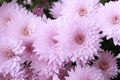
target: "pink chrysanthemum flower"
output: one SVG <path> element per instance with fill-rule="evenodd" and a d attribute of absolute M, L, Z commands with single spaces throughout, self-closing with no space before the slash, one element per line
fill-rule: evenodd
<path fill-rule="evenodd" d="M 20 41 L 6 37 L 4 37 L 0 39 L 0 47 L 1 45 L 0 50 L 0 66 L 1 64 L 0 68 L 0 72 L 5 74 L 5 75 L 10 72 L 11 75 L 15 75 L 15 73 L 19 70 L 20 66 L 20 62 L 19 61 L 21 60 L 20 56 L 21 56 L 25 48 L 25 47 L 22 46 L 22 41 Z"/>
<path fill-rule="evenodd" d="M 70 16 L 75 16 L 76 15 L 81 18 L 83 17 L 87 17 L 96 12 L 97 9 L 99 5 L 99 0 L 62 0 L 64 4 L 62 7 L 62 9 L 61 14 L 69 17 Z"/>
<path fill-rule="evenodd" d="M 14 1 L 13 1 L 9 3 L 5 3 L 5 2 L 1 5 L 0 10 L 1 14 L 0 12 L 0 18 L 1 16 L 0 21 L 0 25 L 4 26 L 3 27 L 7 26 L 7 25 L 9 22 L 17 20 L 19 18 L 18 14 L 19 16 L 20 14 L 19 15 L 18 12 L 20 8 L 16 2 Z M 17 17 L 16 18 L 16 16 L 17 16 Z"/>
<path fill-rule="evenodd" d="M 55 38 L 60 42 L 58 44 L 60 48 L 61 52 L 63 52 L 63 56 L 68 59 L 68 58 L 72 60 L 70 61 L 74 61 L 73 62 L 77 60 L 78 59 L 79 59 L 84 63 L 86 63 L 88 59 L 92 59 L 94 58 L 94 54 L 95 56 L 98 48 L 99 48 L 101 40 L 100 37 L 99 31 L 95 28 L 94 27 L 98 26 L 94 24 L 95 25 L 91 25 L 90 23 L 90 25 L 78 22 L 79 21 L 70 20 L 72 21 L 68 22 L 68 24 L 63 25 L 59 27 L 58 34 L 59 35 Z"/>
<path fill-rule="evenodd" d="M 82 68 L 78 65 L 75 69 L 76 70 L 71 70 L 69 73 L 68 71 L 69 77 L 66 77 L 66 80 L 104 80 L 104 77 L 100 70 L 95 68 L 95 67 L 86 66 Z"/>
<path fill-rule="evenodd" d="M 13 24 L 9 25 L 8 24 L 7 32 L 8 36 L 13 37 L 17 39 L 23 40 L 23 43 L 27 41 L 27 42 L 33 40 L 32 35 L 34 32 L 34 28 L 37 26 L 39 19 L 35 17 L 37 16 L 35 16 L 31 13 L 27 13 L 22 15 L 21 13 L 21 18 L 24 18 L 21 20 L 19 20 L 19 23 L 14 22 Z M 16 34 L 13 34 L 14 33 Z"/>
<path fill-rule="evenodd" d="M 16 1 L 17 0 L 13 0 L 12 2 L 7 3 L 3 3 L 1 7 L 0 8 L 0 13 L 1 11 L 0 15 L 1 19 L 0 17 L 0 26 L 1 24 L 0 29 L 0 36 L 3 34 L 9 36 L 13 38 L 22 40 L 24 45 L 26 45 L 26 43 L 33 41 L 32 36 L 31 38 L 33 31 L 34 33 L 34 27 L 36 27 L 38 23 L 39 20 L 40 22 L 40 18 L 38 18 L 32 14 L 33 13 L 27 11 L 23 6 L 17 4 Z"/>
<path fill-rule="evenodd" d="M 117 73 L 118 75 L 119 70 L 117 66 L 116 58 L 117 60 L 117 58 L 112 55 L 111 52 L 105 51 L 107 52 L 102 51 L 98 52 L 100 53 L 100 58 L 99 56 L 98 60 L 95 61 L 94 64 L 95 67 L 99 68 L 106 77 L 107 78 L 112 78 L 116 77 Z"/>
<path fill-rule="evenodd" d="M 50 10 L 50 14 L 55 18 L 57 18 L 61 16 L 61 15 L 60 11 L 61 13 L 63 3 L 59 1 L 58 2 L 54 2 L 52 8 Z"/>
<path fill-rule="evenodd" d="M 38 18 L 26 9 L 22 6 L 17 4 L 16 1 L 17 0 L 13 0 L 12 2 L 7 3 L 3 3 L 1 7 L 0 8 L 0 13 L 1 11 L 0 15 L 1 19 L 0 17 L 0 26 L 1 24 L 0 29 L 0 34 L 1 32 L 1 31 L 7 35 L 14 38 L 18 39 L 23 40 L 23 43 L 26 39 L 27 41 L 32 37 L 30 37 L 34 31 L 34 27 L 38 25 L 37 24 L 40 19 L 41 18 Z M 13 34 L 14 33 L 16 34 Z"/>
<path fill-rule="evenodd" d="M 8 28 L 6 30 L 6 35 L 16 39 L 22 40 L 23 41 L 23 45 L 27 48 L 24 50 L 24 55 L 23 53 L 22 58 L 21 62 L 26 61 L 24 60 L 29 60 L 33 53 L 33 48 L 32 43 L 33 45 L 33 40 L 34 40 L 32 36 L 34 32 L 34 28 L 40 23 L 37 23 L 41 20 L 39 19 L 31 13 L 30 12 L 26 13 L 25 11 L 25 14 L 21 14 L 21 18 L 24 18 L 20 20 L 18 20 L 18 23 L 14 22 L 10 25 L 8 25 Z"/>
<path fill-rule="evenodd" d="M 56 61 L 58 64 L 59 65 L 61 65 L 64 60 L 64 56 L 62 56 L 63 52 L 62 54 L 61 52 L 58 45 L 56 45 L 60 42 L 58 41 L 57 41 L 55 37 L 58 35 L 57 32 L 57 26 L 58 26 L 54 21 L 50 20 L 47 24 L 45 23 L 41 23 L 41 25 L 36 28 L 34 35 L 34 42 L 33 47 L 35 47 L 34 52 L 36 52 L 39 56 L 40 54 L 39 58 L 40 60 L 44 59 L 49 61 L 49 63 Z"/>
<path fill-rule="evenodd" d="M 119 34 L 120 30 L 119 32 L 120 28 L 119 25 L 120 27 L 120 9 L 119 11 L 120 6 L 120 2 L 118 1 L 111 1 L 107 3 L 104 4 L 106 5 L 101 5 L 100 9 L 99 10 L 97 15 L 98 19 L 98 20 L 101 24 L 101 28 L 100 26 L 101 31 L 103 31 L 103 35 L 108 37 L 106 38 L 108 39 L 113 38 L 114 44 L 116 45 L 120 45 L 120 36 L 119 38 L 120 32 Z"/>
<path fill-rule="evenodd" d="M 8 25 L 7 23 L 7 26 L 4 32 L 5 32 L 4 34 L 13 38 L 22 40 L 23 41 L 23 45 L 27 48 L 24 50 L 24 54 L 22 56 L 22 61 L 24 61 L 28 59 L 29 57 L 30 59 L 30 57 L 33 52 L 32 50 L 33 50 L 32 44 L 33 42 L 32 34 L 34 33 L 34 28 L 38 25 L 41 20 L 40 21 L 40 16 L 39 18 L 34 15 L 30 12 L 29 12 L 24 8 L 23 7 L 18 5 L 17 3 L 13 2 L 4 4 L 6 5 L 4 6 L 9 7 L 15 4 L 17 8 L 17 10 L 15 7 L 15 11 L 12 12 L 17 12 L 15 16 L 15 13 L 14 13 L 16 21 L 15 19 L 15 21 L 11 21 Z M 21 15 L 16 15 L 19 14 Z M 13 7 L 14 9 L 14 6 Z"/>
<path fill-rule="evenodd" d="M 39 75 L 44 75 L 48 78 L 52 77 L 53 79 L 57 77 L 55 75 L 59 73 L 59 69 L 60 65 L 59 67 L 56 61 L 55 61 L 51 63 L 50 63 L 46 60 L 45 59 L 41 60 L 40 61 L 38 56 L 33 56 L 31 60 L 32 60 L 31 67 L 33 70 L 33 72 L 38 74 Z M 39 65 L 38 66 L 38 64 L 39 64 Z"/>
<path fill-rule="evenodd" d="M 20 16 L 22 14 L 18 13 L 20 12 L 22 7 L 21 6 L 17 6 L 19 5 L 13 0 L 12 2 L 8 3 L 4 2 L 0 7 L 0 32 L 1 34 L 6 33 L 6 30 L 7 26 L 13 23 L 20 23 L 17 21 L 21 19 Z M 24 9 L 24 8 L 23 7 L 23 9 Z"/>

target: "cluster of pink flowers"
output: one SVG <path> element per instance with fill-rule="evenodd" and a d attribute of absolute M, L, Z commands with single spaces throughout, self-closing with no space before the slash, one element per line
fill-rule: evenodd
<path fill-rule="evenodd" d="M 120 1 L 111 1 L 104 4 L 106 5 L 101 4 L 99 0 L 63 0 L 53 3 L 53 6 L 49 10 L 54 19 L 47 18 L 41 8 L 36 9 L 31 12 L 22 6 L 17 4 L 16 0 L 12 0 L 14 1 L 8 3 L 4 2 L 0 7 L 0 80 L 109 80 L 117 76 L 120 71 L 117 65 L 117 59 L 120 56 L 114 56 L 110 51 L 106 51 L 101 48 L 102 38 L 106 36 L 107 40 L 108 39 L 112 38 L 115 46 L 117 45 L 120 46 L 120 36 L 119 38 L 120 32 Z M 96 60 L 95 56 L 99 58 Z M 94 64 L 90 64 L 91 61 Z"/>

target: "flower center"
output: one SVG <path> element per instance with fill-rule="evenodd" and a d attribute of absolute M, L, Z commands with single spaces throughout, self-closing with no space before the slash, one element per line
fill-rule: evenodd
<path fill-rule="evenodd" d="M 107 62 L 103 61 L 102 63 L 101 61 L 100 68 L 103 70 L 107 70 L 109 68 L 109 64 Z"/>
<path fill-rule="evenodd" d="M 114 25 L 119 23 L 120 21 L 120 17 L 118 16 L 114 16 L 112 19 L 112 24 Z"/>
<path fill-rule="evenodd" d="M 5 53 L 5 57 L 8 59 L 10 59 L 14 57 L 15 57 L 15 56 L 14 52 L 10 49 L 8 49 Z"/>
<path fill-rule="evenodd" d="M 58 41 L 54 39 L 52 39 L 53 43 L 56 44 L 58 43 Z"/>
<path fill-rule="evenodd" d="M 78 34 L 74 36 L 74 42 L 79 45 L 81 45 L 84 41 L 85 40 L 84 35 L 80 34 Z"/>
<path fill-rule="evenodd" d="M 79 11 L 79 15 L 81 16 L 85 16 L 87 13 L 87 11 L 83 8 L 82 7 Z"/>
<path fill-rule="evenodd" d="M 50 42 L 51 44 L 52 42 L 52 45 L 59 43 L 58 42 L 55 38 L 55 36 L 58 34 L 55 32 L 53 33 L 49 33 L 52 35 L 49 36 Z"/>
<path fill-rule="evenodd" d="M 26 36 L 30 35 L 30 32 L 28 28 L 26 26 L 23 30 L 23 34 Z"/>
<path fill-rule="evenodd" d="M 12 20 L 8 17 L 7 16 L 4 20 L 5 25 L 6 24 L 10 21 Z"/>

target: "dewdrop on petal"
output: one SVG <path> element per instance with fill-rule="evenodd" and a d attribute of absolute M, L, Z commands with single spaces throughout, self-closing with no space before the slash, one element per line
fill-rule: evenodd
<path fill-rule="evenodd" d="M 92 64 L 99 69 L 100 69 L 107 79 L 113 78 L 117 76 L 117 75 L 120 71 L 118 68 L 117 63 L 116 61 L 117 57 L 114 57 L 112 53 L 111 55 L 111 52 L 105 51 L 103 51 L 99 52 L 100 56 L 99 56 L 98 60 L 97 60 Z"/>
<path fill-rule="evenodd" d="M 105 80 L 104 77 L 104 76 L 99 69 L 97 69 L 94 67 L 88 66 L 82 67 L 79 65 L 77 66 L 76 66 L 75 70 L 72 70 L 68 72 L 69 76 L 65 78 L 67 79 L 65 80 Z"/>

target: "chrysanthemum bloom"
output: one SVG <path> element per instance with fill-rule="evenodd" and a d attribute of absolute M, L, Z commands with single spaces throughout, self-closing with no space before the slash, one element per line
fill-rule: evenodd
<path fill-rule="evenodd" d="M 1 64 L 0 68 L 0 72 L 5 74 L 6 75 L 8 73 L 10 73 L 12 76 L 16 74 L 15 73 L 20 69 L 20 62 L 18 62 L 22 59 L 20 57 L 23 52 L 25 48 L 26 47 L 22 46 L 22 41 L 20 41 L 6 37 L 2 37 L 0 40 L 0 47 L 1 45 L 0 50 L 0 66 Z"/>
<path fill-rule="evenodd" d="M 21 18 L 24 18 L 21 20 L 19 20 L 19 23 L 14 22 L 13 24 L 7 26 L 9 27 L 5 30 L 7 30 L 7 35 L 11 37 L 13 37 L 17 39 L 19 39 L 23 41 L 23 43 L 27 41 L 27 42 L 33 40 L 32 35 L 34 32 L 34 28 L 37 26 L 39 19 L 31 13 L 29 12 L 22 15 L 21 13 Z M 14 33 L 16 34 L 13 34 Z"/>
<path fill-rule="evenodd" d="M 71 70 L 69 73 L 68 71 L 69 77 L 66 77 L 66 80 L 104 80 L 104 77 L 100 70 L 95 68 L 95 67 L 86 66 L 81 68 L 79 65 L 74 69 L 76 70 Z"/>
<path fill-rule="evenodd" d="M 112 78 L 116 77 L 117 73 L 118 75 L 119 70 L 117 66 L 116 58 L 117 60 L 117 58 L 112 55 L 111 52 L 105 51 L 107 52 L 101 51 L 99 52 L 100 56 L 98 59 L 98 60 L 95 61 L 94 64 L 95 67 L 99 68 L 106 77 L 107 78 Z"/>
<path fill-rule="evenodd" d="M 34 27 L 37 26 L 37 22 L 39 21 L 38 18 L 37 19 L 35 15 L 34 15 L 22 6 L 17 4 L 16 1 L 17 0 L 13 0 L 12 2 L 7 3 L 3 3 L 1 7 L 0 8 L 0 13 L 1 11 L 0 15 L 1 19 L 0 17 L 0 28 L 1 26 L 0 30 L 3 29 L 4 29 L 4 31 L 8 36 L 22 40 L 29 40 L 29 39 L 31 35 L 34 30 Z M 14 33 L 16 34 L 13 34 Z"/>
<path fill-rule="evenodd" d="M 39 58 L 41 60 L 43 59 L 48 60 L 49 63 L 56 61 L 58 64 L 59 65 L 61 65 L 64 60 L 64 56 L 62 56 L 63 52 L 62 54 L 61 52 L 58 45 L 57 44 L 59 43 L 58 39 L 57 41 L 55 37 L 59 34 L 57 34 L 57 29 L 58 23 L 57 25 L 54 21 L 50 20 L 47 24 L 45 23 L 40 23 L 42 24 L 35 29 L 34 38 L 34 42 L 33 47 L 35 48 L 34 51 L 35 52 L 39 55 L 40 55 Z"/>
<path fill-rule="evenodd" d="M 34 27 L 37 26 L 37 22 L 39 21 L 37 17 L 30 12 L 28 12 L 25 8 L 20 5 L 19 6 L 16 2 L 16 0 L 12 0 L 14 1 L 7 3 L 3 3 L 1 7 L 0 8 L 0 13 L 1 11 L 0 15 L 1 19 L 0 17 L 0 35 L 3 34 L 9 36 L 13 38 L 22 40 L 24 45 L 24 42 L 26 45 L 26 41 L 28 44 L 28 40 L 30 43 L 32 39 L 31 36 L 34 31 Z"/>
<path fill-rule="evenodd" d="M 17 21 L 19 22 L 14 22 L 7 26 L 9 27 L 6 29 L 6 35 L 16 39 L 19 39 L 23 41 L 23 44 L 26 48 L 23 55 L 22 54 L 23 60 L 21 61 L 24 61 L 28 59 L 29 57 L 33 52 L 32 49 L 33 51 L 32 43 L 33 45 L 33 39 L 32 34 L 34 33 L 34 29 L 37 25 L 40 20 L 40 18 L 39 20 L 36 16 L 29 12 L 25 12 L 27 11 L 24 12 L 24 8 L 23 9 L 24 14 L 20 11 L 18 11 L 20 15 L 21 19 L 19 20 Z"/>
<path fill-rule="evenodd" d="M 33 72 L 36 73 L 38 74 L 36 75 L 45 75 L 47 79 L 48 78 L 52 77 L 53 79 L 56 78 L 56 74 L 60 73 L 59 72 L 59 66 L 58 66 L 56 61 L 50 63 L 46 60 L 45 59 L 41 60 L 39 60 L 39 56 L 33 56 L 31 60 L 32 60 L 31 67 L 29 68 L 33 69 Z M 38 64 L 39 64 L 39 65 L 38 66 Z"/>
<path fill-rule="evenodd" d="M 50 10 L 50 14 L 55 18 L 57 18 L 61 16 L 61 12 L 63 4 L 62 2 L 58 1 L 59 2 L 54 2 L 52 8 L 48 9 Z"/>
<path fill-rule="evenodd" d="M 90 16 L 91 14 L 95 13 L 99 5 L 99 0 L 62 0 L 64 4 L 62 7 L 62 9 L 61 14 L 69 17 L 72 16 L 77 16 L 81 18 Z"/>
<path fill-rule="evenodd" d="M 13 1 L 9 3 L 5 3 L 5 2 L 1 5 L 0 10 L 1 14 L 0 12 L 0 18 L 1 16 L 0 21 L 0 25 L 5 26 L 3 27 L 7 26 L 7 25 L 10 21 L 14 21 L 18 18 L 20 17 L 17 15 L 21 15 L 17 13 L 19 12 L 18 11 L 20 8 L 16 2 L 14 1 Z M 17 16 L 17 17 L 16 18 L 16 16 Z"/>
<path fill-rule="evenodd" d="M 37 71 L 41 71 L 41 73 L 45 74 L 47 77 L 52 76 L 58 73 L 59 73 L 59 69 L 64 61 L 65 60 L 64 56 L 61 55 L 63 54 L 60 50 L 58 45 L 56 44 L 60 41 L 58 41 L 54 38 L 57 36 L 57 24 L 53 21 L 49 20 L 51 21 L 47 22 L 47 24 L 43 22 L 42 24 L 35 29 L 34 38 L 34 42 L 33 47 L 35 48 L 34 51 L 35 52 L 37 53 L 35 54 L 39 56 L 39 59 L 38 64 L 35 60 L 36 65 L 41 63 L 42 61 L 43 66 L 41 69 L 40 66 L 35 66 L 33 65 Z"/>
<path fill-rule="evenodd" d="M 22 7 L 21 6 L 17 6 L 19 5 L 14 1 L 13 1 L 9 3 L 5 3 L 5 1 L 0 7 L 0 32 L 1 34 L 6 33 L 6 29 L 8 26 L 9 25 L 15 22 L 16 23 L 18 23 L 18 20 L 21 20 L 20 15 L 22 15 L 18 12 L 20 12 Z M 1 33 L 1 31 L 2 31 L 2 32 Z"/>
<path fill-rule="evenodd" d="M 101 40 L 100 37 L 99 31 L 95 28 L 94 27 L 98 25 L 90 25 L 82 23 L 81 23 L 78 21 L 71 20 L 69 23 L 64 25 L 63 23 L 63 25 L 59 27 L 58 36 L 56 36 L 56 39 L 59 41 L 58 44 L 60 48 L 61 52 L 63 52 L 63 56 L 68 59 L 69 59 L 74 62 L 75 61 L 78 59 L 80 59 L 83 63 L 87 63 L 85 62 L 89 59 L 93 59 L 94 58 L 94 54 L 95 56 L 98 48 L 99 48 Z"/>
<path fill-rule="evenodd" d="M 32 49 L 33 51 L 32 43 L 33 45 L 33 40 L 34 40 L 32 36 L 33 32 L 34 34 L 34 29 L 37 25 L 40 20 L 41 19 L 39 19 L 34 15 L 32 13 L 28 12 L 25 11 L 23 15 L 21 11 L 17 11 L 19 12 L 20 15 L 21 13 L 20 17 L 24 19 L 21 19 L 17 21 L 19 22 L 14 22 L 7 26 L 9 27 L 6 29 L 6 35 L 16 39 L 22 40 L 23 41 L 23 45 L 27 48 L 24 50 L 24 54 L 22 56 L 22 61 L 28 60 L 32 54 L 33 53 Z M 24 12 L 24 7 L 23 10 Z"/>
<path fill-rule="evenodd" d="M 101 24 L 101 28 L 100 26 L 101 31 L 103 31 L 103 35 L 108 37 L 106 38 L 108 39 L 113 38 L 114 44 L 116 45 L 120 45 L 120 39 L 119 34 L 120 36 L 120 30 L 119 32 L 120 28 L 120 9 L 119 11 L 120 6 L 120 2 L 118 1 L 111 1 L 107 3 L 104 4 L 106 5 L 101 5 L 100 9 L 99 10 L 97 16 L 98 18 L 98 22 L 102 23 Z"/>

